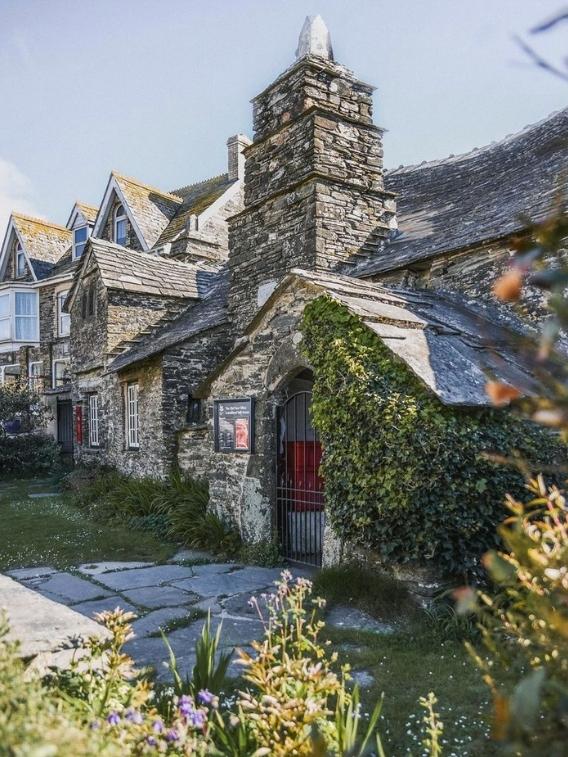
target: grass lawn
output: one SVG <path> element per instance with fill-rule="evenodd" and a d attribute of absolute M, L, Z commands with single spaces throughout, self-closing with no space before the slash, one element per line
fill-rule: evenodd
<path fill-rule="evenodd" d="M 374 683 L 360 688 L 365 710 L 369 712 L 384 691 L 384 697 L 381 733 L 387 755 L 424 755 L 422 720 L 426 712 L 419 704 L 419 699 L 434 691 L 438 700 L 437 711 L 444 726 L 443 740 L 444 756 L 488 757 L 497 753 L 485 735 L 489 732 L 489 692 L 461 640 L 444 638 L 444 633 L 431 622 L 399 582 L 354 566 L 340 566 L 323 570 L 315 577 L 314 594 L 325 598 L 328 606 L 341 605 L 355 606 L 397 630 L 390 634 L 378 634 L 360 631 L 326 628 L 325 633 L 342 661 L 350 663 L 353 673 L 363 671 L 372 675 Z"/>
<path fill-rule="evenodd" d="M 343 661 L 350 663 L 353 672 L 363 670 L 372 674 L 375 680 L 374 686 L 362 690 L 362 699 L 368 712 L 384 691 L 385 696 L 381 720 L 381 734 L 387 755 L 420 755 L 425 751 L 420 747 L 423 736 L 422 721 L 425 713 L 418 700 L 433 690 L 438 700 L 437 710 L 444 725 L 444 757 L 452 755 L 488 756 L 496 753 L 487 739 L 489 704 L 488 691 L 461 642 L 456 641 L 434 642 L 431 634 L 426 633 L 421 637 L 419 629 L 414 632 L 388 635 L 330 629 L 325 632 Z"/>
<path fill-rule="evenodd" d="M 48 498 L 30 498 L 29 493 L 57 491 L 57 483 L 48 479 L 31 479 L 27 480 L 5 480 L 0 482 L 0 507 L 1 529 L 0 552 L 0 571 L 21 567 L 49 565 L 60 568 L 76 566 L 82 563 L 106 560 L 129 560 L 164 561 L 175 552 L 176 546 L 161 540 L 149 533 L 124 527 L 93 522 L 70 503 L 70 497 L 64 494 Z"/>

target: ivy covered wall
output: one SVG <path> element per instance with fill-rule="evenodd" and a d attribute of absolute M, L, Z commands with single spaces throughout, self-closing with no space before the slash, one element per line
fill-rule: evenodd
<path fill-rule="evenodd" d="M 482 455 L 485 451 L 510 455 L 516 449 L 527 461 L 547 461 L 561 454 L 560 446 L 546 432 L 504 410 L 445 407 L 383 343 L 357 317 L 326 295 L 306 305 L 302 323 L 302 349 L 315 371 L 312 408 L 314 425 L 319 429 L 324 449 L 323 468 L 327 513 L 334 532 L 343 539 L 376 552 L 385 562 L 430 564 L 446 572 L 459 573 L 475 569 L 483 552 L 496 544 L 496 524 L 503 520 L 505 493 L 520 495 L 525 483 L 515 467 L 495 464 Z"/>

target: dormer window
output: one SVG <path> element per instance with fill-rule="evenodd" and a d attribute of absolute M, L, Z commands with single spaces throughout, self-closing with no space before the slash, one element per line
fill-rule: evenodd
<path fill-rule="evenodd" d="M 84 225 L 73 230 L 73 260 L 77 260 L 81 258 L 90 233 L 90 229 L 88 225 Z"/>
<path fill-rule="evenodd" d="M 16 272 L 16 277 L 21 277 L 25 275 L 26 271 L 26 261 L 25 254 L 20 243 L 18 241 L 15 248 Z"/>
<path fill-rule="evenodd" d="M 123 205 L 119 203 L 114 212 L 114 229 L 113 234 L 115 243 L 125 247 L 127 241 L 127 217 Z"/>

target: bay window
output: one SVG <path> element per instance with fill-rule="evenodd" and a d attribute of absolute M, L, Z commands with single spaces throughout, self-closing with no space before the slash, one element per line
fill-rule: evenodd
<path fill-rule="evenodd" d="M 38 292 L 34 290 L 7 289 L 0 292 L 0 342 L 38 343 L 39 338 L 38 299 Z"/>
<path fill-rule="evenodd" d="M 127 444 L 129 448 L 135 449 L 139 448 L 139 400 L 138 383 L 132 383 L 127 385 L 126 392 L 126 411 L 125 415 L 126 423 L 126 432 Z"/>

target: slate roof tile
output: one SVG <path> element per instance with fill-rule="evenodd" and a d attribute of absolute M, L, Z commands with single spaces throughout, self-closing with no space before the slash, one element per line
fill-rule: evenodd
<path fill-rule="evenodd" d="M 54 266 L 70 247 L 71 243 L 71 233 L 64 227 L 39 219 L 13 212 L 12 216 L 14 224 L 21 238 L 37 278 L 42 279 L 47 278 L 51 273 Z"/>
<path fill-rule="evenodd" d="M 568 169 L 568 107 L 506 139 L 468 153 L 414 166 L 403 167 L 385 172 L 385 188 L 397 194 L 397 214 L 399 230 L 383 248 L 377 250 L 373 259 L 361 265 L 356 275 L 372 275 L 407 266 L 427 259 L 438 254 L 501 238 L 526 228 L 527 218 L 537 222 L 550 213 Z"/>

